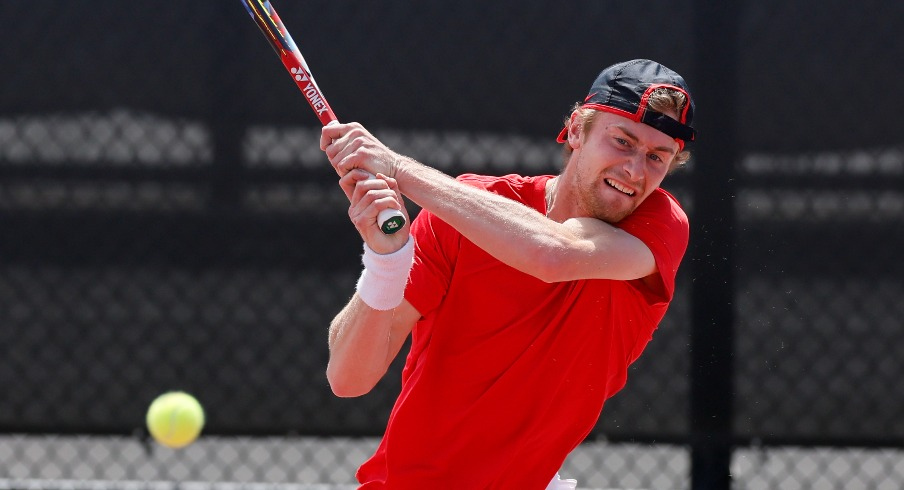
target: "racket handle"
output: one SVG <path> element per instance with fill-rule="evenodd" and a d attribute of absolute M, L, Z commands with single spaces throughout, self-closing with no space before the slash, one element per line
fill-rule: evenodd
<path fill-rule="evenodd" d="M 406 222 L 405 218 L 401 211 L 396 209 L 385 209 L 380 211 L 377 218 L 378 225 L 380 229 L 384 234 L 389 235 L 393 234 L 402 229 Z M 336 120 L 332 120 L 326 124 L 327 126 L 340 123 Z M 368 180 L 377 178 L 372 174 L 368 173 Z"/>
<path fill-rule="evenodd" d="M 379 227 L 384 234 L 389 235 L 396 233 L 405 225 L 405 218 L 401 211 L 397 209 L 385 209 L 380 211 L 377 218 Z M 377 178 L 372 175 L 368 178 L 372 179 Z"/>

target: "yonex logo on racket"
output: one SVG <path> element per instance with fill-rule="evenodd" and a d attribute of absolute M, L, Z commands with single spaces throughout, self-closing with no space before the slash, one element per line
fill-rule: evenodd
<path fill-rule="evenodd" d="M 319 114 L 327 111 L 328 107 L 325 101 L 320 94 L 318 89 L 301 68 L 291 68 L 290 71 L 297 82 L 310 81 L 305 87 L 300 87 L 305 96 L 309 101 L 313 109 Z"/>
<path fill-rule="evenodd" d="M 307 77 L 301 69 L 297 68 L 291 68 L 291 73 L 293 74 L 296 81 L 304 81 L 309 79 Z"/>

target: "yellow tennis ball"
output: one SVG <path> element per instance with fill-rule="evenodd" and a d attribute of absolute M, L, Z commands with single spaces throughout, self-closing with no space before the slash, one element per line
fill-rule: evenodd
<path fill-rule="evenodd" d="M 156 441 L 165 446 L 172 448 L 181 448 L 193 442 L 199 435 L 204 425 L 205 417 L 203 409 L 199 402 L 192 396 L 184 392 L 175 391 L 162 394 L 151 403 L 146 416 L 147 429 Z"/>

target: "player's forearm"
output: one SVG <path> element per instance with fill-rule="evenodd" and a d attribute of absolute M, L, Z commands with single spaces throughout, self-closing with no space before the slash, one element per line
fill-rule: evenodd
<path fill-rule="evenodd" d="M 549 219 L 539 212 L 513 200 L 462 183 L 439 171 L 404 157 L 397 165 L 395 176 L 404 195 L 423 208 L 428 210 L 453 227 L 478 246 L 509 266 L 544 280 L 551 280 L 556 264 L 575 252 L 574 247 L 578 237 L 566 226 Z"/>
<path fill-rule="evenodd" d="M 330 355 L 327 370 L 327 375 L 331 388 L 336 395 L 342 397 L 351 397 L 363 395 L 370 391 L 384 375 L 392 358 L 391 347 L 391 332 L 392 312 L 375 310 L 366 306 L 356 294 L 349 303 L 336 317 L 331 324 L 328 339 Z"/>

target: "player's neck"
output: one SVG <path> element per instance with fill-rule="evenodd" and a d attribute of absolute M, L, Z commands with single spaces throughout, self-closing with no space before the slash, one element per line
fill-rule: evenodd
<path fill-rule="evenodd" d="M 557 216 L 561 215 L 560 208 L 562 206 L 556 206 L 563 201 L 559 200 L 558 191 L 559 175 L 546 181 L 545 190 L 546 216 L 553 220 L 560 221 Z"/>

